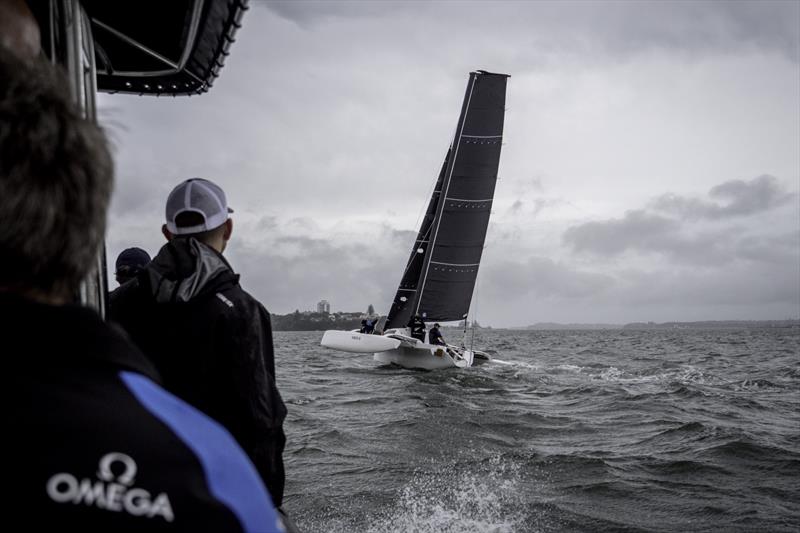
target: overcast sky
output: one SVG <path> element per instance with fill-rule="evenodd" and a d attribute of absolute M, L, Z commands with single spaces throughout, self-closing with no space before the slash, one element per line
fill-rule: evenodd
<path fill-rule="evenodd" d="M 206 177 L 223 186 L 234 209 L 235 233 L 227 253 L 244 286 L 276 314 L 313 309 L 321 298 L 329 300 L 333 310 L 365 310 L 369 304 L 386 314 L 457 120 L 469 71 L 479 69 L 510 74 L 500 176 L 471 315 L 486 326 L 521 326 L 543 321 L 621 323 L 635 321 L 798 318 L 800 303 L 800 2 L 278 2 L 252 1 L 220 77 L 210 92 L 199 97 L 167 98 L 101 95 L 99 116 L 115 142 L 118 183 L 109 221 L 108 262 L 127 246 L 141 246 L 154 255 L 160 246 L 165 197 L 174 185 L 189 177 Z"/>

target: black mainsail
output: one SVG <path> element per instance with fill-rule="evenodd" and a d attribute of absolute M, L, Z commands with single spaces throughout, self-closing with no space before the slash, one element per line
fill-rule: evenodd
<path fill-rule="evenodd" d="M 428 321 L 451 321 L 464 319 L 468 313 L 484 245 L 497 177 L 503 132 L 507 75 L 477 71 L 470 74 L 455 135 L 444 162 L 402 279 L 385 324 L 384 329 L 405 327 L 412 316 L 418 314 Z"/>

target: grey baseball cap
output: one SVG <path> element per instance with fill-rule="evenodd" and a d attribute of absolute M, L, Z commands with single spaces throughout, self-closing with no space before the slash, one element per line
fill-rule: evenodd
<path fill-rule="evenodd" d="M 214 229 L 222 225 L 233 211 L 228 205 L 224 191 L 216 184 L 208 180 L 200 178 L 193 178 L 184 181 L 174 188 L 168 197 L 166 204 L 166 225 L 168 230 L 175 235 L 193 234 Z M 178 227 L 175 220 L 181 213 L 192 212 L 201 215 L 204 223 L 187 227 Z"/>

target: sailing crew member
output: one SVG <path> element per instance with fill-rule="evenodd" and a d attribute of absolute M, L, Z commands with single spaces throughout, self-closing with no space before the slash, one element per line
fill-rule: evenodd
<path fill-rule="evenodd" d="M 113 164 L 107 139 L 99 127 L 84 119 L 72 100 L 67 80 L 45 61 L 10 54 L 0 38 L 0 206 L 0 331 L 6 372 L 14 376 L 3 390 L 14 406 L 6 412 L 4 481 L 13 492 L 13 504 L 5 506 L 4 519 L 29 531 L 280 531 L 276 513 L 253 465 L 225 429 L 159 386 L 159 375 L 145 356 L 118 330 L 106 324 L 94 310 L 71 303 L 83 280 L 93 268 L 103 238 L 113 179 Z M 0 26 L 22 27 L 17 17 L 25 14 L 25 1 L 17 2 L 15 12 L 6 0 L 0 0 Z"/>
<path fill-rule="evenodd" d="M 167 241 L 153 260 L 135 280 L 119 288 L 119 293 L 111 305 L 110 316 L 124 327 L 134 341 L 151 359 L 163 377 L 166 387 L 225 426 L 250 457 L 266 485 L 276 506 L 282 505 L 285 479 L 282 455 L 285 445 L 283 426 L 286 410 L 275 381 L 275 367 L 270 317 L 267 309 L 239 286 L 239 278 L 223 255 L 234 229 L 224 191 L 211 181 L 195 178 L 177 184 L 166 200 L 166 222 L 161 229 Z"/>
<path fill-rule="evenodd" d="M 439 323 L 435 323 L 433 327 L 429 331 L 429 344 L 446 345 L 446 343 L 439 329 L 440 327 Z"/>
<path fill-rule="evenodd" d="M 410 333 L 411 337 L 415 338 L 423 342 L 424 342 L 425 338 L 425 332 L 426 328 L 423 320 L 420 316 L 415 314 L 411 318 L 407 326 L 410 328 Z"/>
<path fill-rule="evenodd" d="M 117 258 L 115 264 L 115 277 L 117 282 L 121 285 L 135 278 L 152 259 L 145 250 L 137 247 L 132 247 L 122 251 Z"/>

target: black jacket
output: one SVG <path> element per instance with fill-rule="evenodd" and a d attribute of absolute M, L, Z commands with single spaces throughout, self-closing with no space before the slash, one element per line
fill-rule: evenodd
<path fill-rule="evenodd" d="M 222 427 L 157 385 L 158 375 L 144 356 L 120 333 L 102 321 L 92 310 L 76 306 L 51 307 L 0 293 L 0 334 L 9 398 L 3 402 L 10 425 L 4 432 L 4 480 L 9 495 L 4 506 L 5 520 L 27 531 L 276 531 L 276 515 L 263 484 L 242 450 Z"/>
<path fill-rule="evenodd" d="M 428 331 L 429 344 L 435 344 L 446 345 L 446 344 L 441 333 L 437 327 L 433 327 Z"/>
<path fill-rule="evenodd" d="M 282 425 L 287 412 L 275 382 L 275 370 L 270 317 L 265 308 L 239 286 L 238 279 L 222 256 L 210 247 L 192 238 L 178 238 L 167 243 L 141 274 L 115 291 L 110 301 L 110 318 L 124 327 L 138 346 L 152 361 L 162 376 L 166 388 L 218 421 L 229 430 L 252 460 L 278 507 L 282 502 L 285 476 L 282 457 L 285 441 Z"/>
<path fill-rule="evenodd" d="M 410 335 L 415 338 L 423 342 L 425 338 L 425 324 L 423 320 L 418 316 L 414 315 L 410 319 L 408 323 L 408 327 L 410 328 Z"/>

